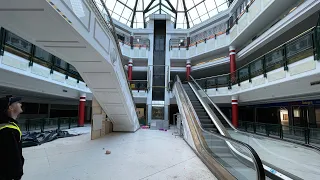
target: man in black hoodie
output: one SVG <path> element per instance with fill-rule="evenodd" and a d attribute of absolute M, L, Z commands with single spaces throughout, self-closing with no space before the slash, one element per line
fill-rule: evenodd
<path fill-rule="evenodd" d="M 21 98 L 17 97 L 9 96 L 4 97 L 0 99 L 0 180 L 20 180 L 23 174 L 24 157 L 22 156 L 21 131 L 17 124 L 16 120 L 19 114 L 23 112 L 21 108 L 21 104 L 20 102 Z"/>

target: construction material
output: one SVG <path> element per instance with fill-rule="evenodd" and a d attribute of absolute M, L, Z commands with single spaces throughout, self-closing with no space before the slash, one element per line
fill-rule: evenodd
<path fill-rule="evenodd" d="M 76 136 L 76 135 L 69 134 L 67 131 L 55 130 L 51 130 L 53 131 L 37 132 L 27 132 L 23 133 L 22 138 L 22 147 L 28 147 L 41 145 L 41 144 L 55 140 L 59 138 L 62 138 Z"/>

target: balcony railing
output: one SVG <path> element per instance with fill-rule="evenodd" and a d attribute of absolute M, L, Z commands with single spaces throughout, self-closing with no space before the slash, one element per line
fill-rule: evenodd
<path fill-rule="evenodd" d="M 57 57 L 25 40 L 9 31 L 8 31 L 1 27 L 0 40 L 0 55 L 3 55 L 4 51 L 7 51 L 21 57 L 29 60 L 29 66 L 33 66 L 33 62 L 51 69 L 50 72 L 51 74 L 55 71 L 59 72 L 65 75 L 67 80 L 69 76 L 78 80 L 78 82 L 83 80 L 80 75 L 74 67 L 70 64 L 62 60 Z"/>
<path fill-rule="evenodd" d="M 272 50 L 264 55 L 258 58 L 238 69 L 235 72 L 222 75 L 215 76 L 198 79 L 196 80 L 204 90 L 205 89 L 224 87 L 232 88 L 232 85 L 238 84 L 239 86 L 243 82 L 249 80 L 251 83 L 252 78 L 263 74 L 267 78 L 267 72 L 283 67 L 286 72 L 288 69 L 288 65 L 295 62 L 303 59 L 310 56 L 314 56 L 316 61 L 317 43 L 315 37 L 318 37 L 320 33 L 320 29 L 316 28 L 312 28 L 307 31 L 285 43 Z"/>
<path fill-rule="evenodd" d="M 179 48 L 180 51 L 180 48 L 186 48 L 187 46 L 187 39 L 185 38 L 180 38 L 182 39 L 177 38 L 173 38 L 169 40 L 169 51 L 173 49 L 171 48 Z"/>
<path fill-rule="evenodd" d="M 138 92 L 141 91 L 146 91 L 146 93 L 149 89 L 148 88 L 148 81 L 146 80 L 132 80 L 128 82 L 130 85 L 130 89 L 133 90 L 137 90 Z"/>
<path fill-rule="evenodd" d="M 239 123 L 238 128 L 244 131 L 258 134 L 272 137 L 276 138 L 285 139 L 290 141 L 294 141 L 306 144 L 314 144 L 319 145 L 320 143 L 320 129 L 318 128 L 303 127 L 297 126 L 290 126 L 278 124 L 274 124 L 255 122 L 243 121 L 239 121 Z"/>
<path fill-rule="evenodd" d="M 64 129 L 69 129 L 73 127 L 77 127 L 78 125 L 78 117 L 60 117 L 56 118 L 45 118 L 25 119 L 19 119 L 18 122 L 20 127 L 22 131 L 28 131 L 26 132 L 33 131 L 39 131 L 43 132 L 47 130 L 54 130 L 59 129 L 57 130 Z"/>

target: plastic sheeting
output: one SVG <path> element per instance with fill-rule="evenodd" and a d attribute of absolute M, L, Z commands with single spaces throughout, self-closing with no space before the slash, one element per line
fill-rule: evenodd
<path fill-rule="evenodd" d="M 62 138 L 76 136 L 76 135 L 71 134 L 66 131 L 56 130 L 52 130 L 54 131 L 38 132 L 27 132 L 23 133 L 22 138 L 22 147 L 28 147 L 41 145 L 41 144 L 55 140 L 59 138 Z"/>

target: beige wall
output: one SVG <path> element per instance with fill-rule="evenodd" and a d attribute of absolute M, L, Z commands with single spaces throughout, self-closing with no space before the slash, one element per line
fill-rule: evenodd
<path fill-rule="evenodd" d="M 112 132 L 112 124 L 111 122 L 106 120 L 106 115 L 105 113 L 99 104 L 93 96 L 92 105 L 92 110 L 91 129 L 91 140 L 97 139 L 104 136 L 109 133 Z M 102 122 L 103 123 L 97 122 L 101 120 L 100 117 L 102 117 Z M 96 117 L 97 117 L 99 118 L 95 118 Z"/>

